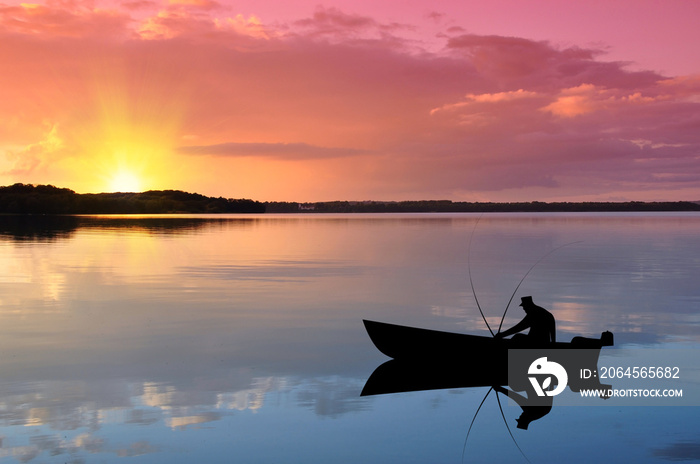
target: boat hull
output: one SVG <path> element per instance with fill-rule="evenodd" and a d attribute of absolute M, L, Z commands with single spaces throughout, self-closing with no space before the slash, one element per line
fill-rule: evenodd
<path fill-rule="evenodd" d="M 540 344 L 527 343 L 527 340 L 499 339 L 488 337 L 418 328 L 367 320 L 362 320 L 370 338 L 379 351 L 393 359 L 459 358 L 472 357 L 479 355 L 493 358 L 506 357 L 509 349 L 599 349 L 603 346 L 613 346 L 612 333 L 606 331 L 600 339 L 576 337 L 570 342 L 563 342 Z"/>
<path fill-rule="evenodd" d="M 370 395 L 425 390 L 506 385 L 515 391 L 524 391 L 532 387 L 527 373 L 532 360 L 544 357 L 565 367 L 568 372 L 579 372 L 583 369 L 596 370 L 601 347 L 613 345 L 612 333 L 605 332 L 600 339 L 576 337 L 570 342 L 564 342 L 535 345 L 528 343 L 525 336 L 520 341 L 438 331 L 365 320 L 364 324 L 371 339 L 379 351 L 393 359 L 378 367 L 368 380 L 361 395 Z M 572 391 L 602 387 L 597 378 L 583 379 L 570 376 L 568 386 Z"/>

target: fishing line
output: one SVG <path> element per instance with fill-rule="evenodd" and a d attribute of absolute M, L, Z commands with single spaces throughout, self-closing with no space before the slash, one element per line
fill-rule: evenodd
<path fill-rule="evenodd" d="M 485 401 L 493 389 L 493 387 L 491 387 L 488 391 L 486 395 L 485 395 L 477 409 L 471 422 L 466 436 L 464 442 L 462 454 L 462 462 L 464 462 L 464 458 L 466 449 L 467 442 L 470 432 L 478 414 Z"/>
<path fill-rule="evenodd" d="M 516 287 L 508 302 L 498 328 L 499 333 L 507 312 L 514 297 L 521 285 L 529 274 L 537 265 L 551 254 L 561 248 L 581 242 L 580 240 L 562 245 L 551 250 L 534 263 L 522 278 Z M 490 327 L 482 310 L 476 294 L 472 278 L 470 261 L 471 255 L 471 246 L 474 233 L 483 213 L 477 220 L 471 233 L 468 246 L 468 271 L 471 288 L 478 309 L 491 335 L 495 337 L 494 333 Z M 507 430 L 513 442 L 525 460 L 529 463 L 531 462 L 520 447 L 517 442 L 508 424 L 504 414 L 498 391 L 496 391 L 496 397 L 501 415 Z M 471 422 L 464 442 L 462 454 L 462 462 L 464 462 L 466 447 L 468 438 L 477 416 L 485 401 L 494 388 L 491 387 L 480 403 Z"/>
<path fill-rule="evenodd" d="M 536 262 L 535 262 L 525 274 L 516 287 L 508 302 L 498 328 L 498 332 L 500 332 L 507 312 L 510 304 L 519 288 L 531 271 L 542 261 L 551 254 L 560 249 L 567 246 L 583 242 L 581 241 L 575 241 L 577 242 L 572 242 L 562 245 L 551 250 L 543 256 Z"/>
<path fill-rule="evenodd" d="M 492 336 L 496 336 L 495 335 L 487 321 L 487 320 L 480 306 L 475 290 L 472 278 L 471 268 L 470 264 L 471 246 L 473 237 L 477 226 L 480 220 L 483 213 L 481 214 L 477 220 L 470 236 L 468 247 L 468 271 L 469 279 L 474 298 L 478 308 L 483 320 Z"/>
<path fill-rule="evenodd" d="M 520 447 L 514 437 L 511 431 L 504 414 L 500 400 L 500 398 L 497 390 L 496 395 L 496 396 L 501 414 L 509 434 L 511 437 L 515 445 L 527 462 L 530 463 L 530 461 Z"/>

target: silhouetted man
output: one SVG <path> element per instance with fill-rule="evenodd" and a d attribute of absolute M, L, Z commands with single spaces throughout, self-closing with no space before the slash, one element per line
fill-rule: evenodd
<path fill-rule="evenodd" d="M 528 396 L 526 397 L 520 394 L 500 386 L 493 386 L 494 390 L 506 395 L 517 403 L 521 407 L 523 412 L 516 420 L 517 424 L 517 428 L 527 430 L 530 423 L 543 417 L 551 412 L 553 404 L 553 397 L 537 397 L 533 406 L 533 402 L 530 398 L 530 394 L 535 394 L 528 389 Z"/>
<path fill-rule="evenodd" d="M 504 332 L 500 332 L 495 335 L 496 338 L 502 338 L 522 331 L 529 328 L 529 334 L 520 336 L 525 337 L 528 342 L 543 343 L 556 342 L 555 320 L 552 314 L 544 308 L 534 304 L 531 296 L 521 297 L 522 301 L 520 305 L 526 313 L 525 317 L 517 324 Z"/>

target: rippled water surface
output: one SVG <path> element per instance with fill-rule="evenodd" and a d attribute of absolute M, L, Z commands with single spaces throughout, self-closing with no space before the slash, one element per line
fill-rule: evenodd
<path fill-rule="evenodd" d="M 566 341 L 577 335 L 597 337 L 606 329 L 615 333 L 615 349 L 682 348 L 683 354 L 700 349 L 700 214 L 652 214 L 468 215 L 346 215 L 0 218 L 0 459 L 9 462 L 74 462 L 405 463 L 518 462 L 533 462 L 662 462 L 700 459 L 700 406 L 559 407 L 524 431 L 515 427 L 520 408 L 502 400 L 503 418 L 495 394 L 485 400 L 465 445 L 466 433 L 488 388 L 449 389 L 360 397 L 366 378 L 387 358 L 374 348 L 362 325 L 362 318 L 448 331 L 489 335 L 476 305 L 469 278 L 488 321 L 495 328 L 521 279 L 503 325 L 508 328 L 520 319 L 519 297 L 529 295 L 556 316 L 558 339 Z M 686 392 L 700 387 L 691 381 Z"/>

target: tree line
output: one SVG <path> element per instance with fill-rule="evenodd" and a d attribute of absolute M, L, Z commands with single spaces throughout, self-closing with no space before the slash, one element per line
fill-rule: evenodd
<path fill-rule="evenodd" d="M 213 213 L 265 213 L 265 204 L 256 201 L 245 199 L 232 199 L 209 197 L 203 195 L 174 190 L 156 190 L 139 193 L 115 193 L 79 194 L 67 188 L 60 188 L 50 185 L 32 185 L 19 183 L 10 186 L 0 187 L 0 213 L 11 214 L 157 214 L 190 213 L 200 214 Z"/>
<path fill-rule="evenodd" d="M 700 211 L 700 203 L 684 201 L 678 202 L 557 202 L 553 203 L 537 202 L 505 202 L 501 203 L 485 202 L 455 202 L 448 200 L 429 200 L 425 201 L 411 201 L 389 202 L 365 201 L 361 202 L 339 201 L 311 203 L 271 202 L 266 203 L 266 212 L 271 213 L 430 213 L 447 213 L 470 212 L 480 213 L 495 212 L 642 212 L 665 211 Z"/>
<path fill-rule="evenodd" d="M 186 213 L 194 214 L 237 213 L 443 213 L 470 212 L 482 213 L 495 212 L 629 212 L 676 211 L 700 211 L 700 203 L 687 201 L 675 202 L 507 202 L 500 203 L 486 202 L 455 202 L 448 200 L 403 201 L 393 202 L 371 201 L 339 201 L 308 203 L 286 202 L 260 202 L 248 199 L 231 199 L 211 197 L 175 190 L 156 190 L 139 193 L 115 193 L 79 194 L 67 188 L 60 188 L 50 185 L 18 184 L 0 187 L 0 214 L 163 214 Z"/>

